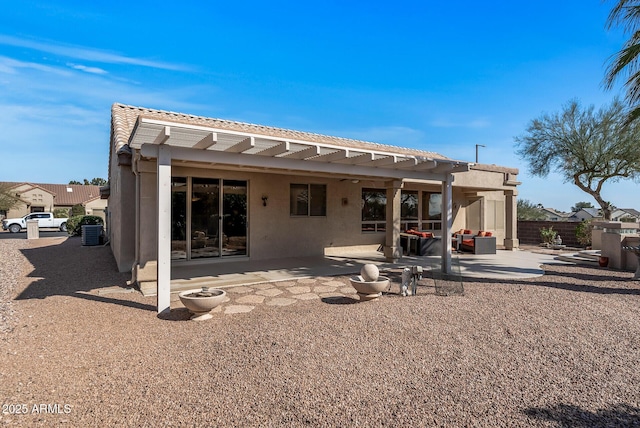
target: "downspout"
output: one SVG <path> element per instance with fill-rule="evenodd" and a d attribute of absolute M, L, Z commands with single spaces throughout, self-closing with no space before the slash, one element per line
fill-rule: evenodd
<path fill-rule="evenodd" d="M 138 163 L 140 159 L 140 154 L 139 150 L 135 150 L 132 161 L 132 171 L 135 176 L 135 230 L 134 234 L 135 240 L 135 253 L 134 260 L 131 271 L 132 273 L 132 283 L 136 285 L 140 256 L 140 184 L 140 176 L 138 168 Z"/>

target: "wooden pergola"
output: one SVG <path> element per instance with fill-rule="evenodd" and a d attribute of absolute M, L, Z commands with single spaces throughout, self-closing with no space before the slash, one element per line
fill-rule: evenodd
<path fill-rule="evenodd" d="M 128 143 L 130 148 L 138 152 L 142 158 L 157 160 L 157 285 L 157 305 L 159 313 L 168 311 L 170 306 L 171 248 L 171 188 L 172 166 L 184 163 L 199 163 L 206 167 L 268 172 L 333 175 L 360 180 L 367 179 L 377 179 L 386 181 L 387 207 L 387 224 L 385 242 L 385 256 L 390 260 L 401 258 L 400 233 L 401 190 L 406 180 L 425 180 L 442 182 L 442 271 L 450 274 L 451 267 L 452 186 L 454 173 L 464 172 L 470 169 L 471 163 L 443 158 L 410 155 L 400 150 L 396 151 L 390 146 L 382 146 L 384 150 L 376 150 L 364 145 L 347 147 L 337 144 L 270 135 L 266 127 L 264 135 L 254 130 L 240 131 L 147 118 L 139 116 Z"/>

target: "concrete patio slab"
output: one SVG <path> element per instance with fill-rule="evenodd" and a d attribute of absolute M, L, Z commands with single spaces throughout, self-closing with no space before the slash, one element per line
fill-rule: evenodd
<path fill-rule="evenodd" d="M 427 257 L 405 256 L 397 263 L 388 263 L 380 252 L 360 252 L 339 256 L 297 257 L 256 261 L 245 259 L 236 259 L 222 260 L 218 263 L 181 265 L 172 266 L 171 290 L 175 292 L 191 288 L 198 288 L 203 286 L 229 288 L 234 291 L 244 289 L 236 287 L 280 281 L 279 287 L 304 284 L 307 277 L 310 284 L 321 277 L 327 280 L 326 285 L 331 285 L 331 277 L 338 275 L 351 275 L 359 273 L 362 266 L 367 263 L 376 264 L 380 270 L 399 269 L 413 265 L 420 265 L 427 271 L 439 272 L 440 266 L 440 257 L 436 256 Z M 512 251 L 499 250 L 494 255 L 452 254 L 453 274 L 468 278 L 492 279 L 529 278 L 543 275 L 542 264 L 568 264 L 557 259 L 557 255 L 523 251 Z"/>

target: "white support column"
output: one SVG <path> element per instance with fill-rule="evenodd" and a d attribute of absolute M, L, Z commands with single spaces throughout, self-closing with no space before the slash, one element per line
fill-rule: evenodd
<path fill-rule="evenodd" d="M 442 273 L 451 273 L 452 269 L 451 262 L 451 249 L 452 243 L 451 232 L 453 220 L 452 213 L 453 213 L 452 204 L 452 184 L 454 178 L 452 174 L 446 174 L 446 181 L 442 181 L 442 263 Z"/>
<path fill-rule="evenodd" d="M 506 225 L 504 245 L 506 250 L 516 250 L 519 246 L 519 241 L 517 235 L 517 190 L 512 190 L 510 191 L 505 191 L 505 212 Z"/>
<path fill-rule="evenodd" d="M 387 200 L 386 211 L 386 240 L 384 250 L 384 254 L 388 262 L 396 263 L 402 256 L 402 249 L 400 241 L 401 207 L 401 190 L 404 184 L 399 180 L 395 180 L 387 183 L 386 196 Z"/>
<path fill-rule="evenodd" d="M 158 239 L 157 244 L 157 308 L 158 314 L 167 313 L 170 311 L 170 289 L 171 267 L 171 152 L 169 146 L 158 145 L 157 172 L 157 199 L 158 203 L 157 216 L 157 225 L 158 229 L 157 234 Z"/>

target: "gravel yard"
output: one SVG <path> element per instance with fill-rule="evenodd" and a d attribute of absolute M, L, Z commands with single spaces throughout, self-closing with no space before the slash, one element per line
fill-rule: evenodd
<path fill-rule="evenodd" d="M 186 309 L 174 309 L 168 319 L 157 318 L 154 298 L 126 291 L 127 274 L 118 273 L 108 247 L 82 247 L 78 238 L 52 238 L 35 241 L 0 240 L 0 293 L 0 424 L 11 426 L 360 426 L 518 426 L 639 427 L 640 419 L 640 282 L 630 280 L 634 273 L 584 267 L 546 265 L 544 277 L 522 280 L 485 282 L 464 280 L 465 296 L 436 297 L 431 279 L 422 280 L 417 297 L 403 298 L 392 292 L 377 301 L 357 303 L 350 297 L 301 300 L 288 306 L 257 305 L 250 313 L 216 314 L 212 320 L 190 323 Z M 348 285 L 347 276 L 332 279 Z M 307 279 L 303 286 L 315 287 Z"/>

